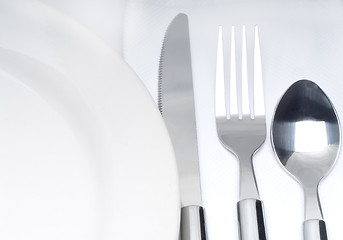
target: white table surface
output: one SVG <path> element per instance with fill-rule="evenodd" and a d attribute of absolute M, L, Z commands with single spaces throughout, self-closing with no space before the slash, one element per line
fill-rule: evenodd
<path fill-rule="evenodd" d="M 238 239 L 236 204 L 238 200 L 238 161 L 222 147 L 217 138 L 214 115 L 214 90 L 217 32 L 218 25 L 222 25 L 226 35 L 231 25 L 259 25 L 261 41 L 267 126 L 269 129 L 274 108 L 285 90 L 294 82 L 301 79 L 309 79 L 316 82 L 327 94 L 333 102 L 340 117 L 343 118 L 343 13 L 343 2 L 338 0 L 324 1 L 267 1 L 230 1 L 218 0 L 214 1 L 130 0 L 123 2 L 101 0 L 99 11 L 105 12 L 96 15 L 91 9 L 79 8 L 85 4 L 78 0 L 73 9 L 66 7 L 70 1 L 42 0 L 65 12 L 90 28 L 122 54 L 139 76 L 155 99 L 157 94 L 158 63 L 163 36 L 168 24 L 177 13 L 183 12 L 189 15 L 198 134 L 203 200 L 205 210 L 209 240 Z M 303 193 L 300 185 L 284 171 L 274 156 L 268 135 L 264 146 L 255 156 L 255 170 L 261 198 L 265 205 L 266 224 L 269 239 L 287 240 L 292 239 L 302 239 L 303 205 Z M 328 177 L 323 180 L 319 188 L 324 216 L 327 226 L 329 239 L 341 239 L 343 235 L 341 220 L 343 213 L 343 154 Z M 110 22 L 103 21 L 106 15 L 110 20 L 117 16 L 117 21 Z M 81 16 L 91 16 L 95 18 L 80 17 L 80 9 L 85 13 Z M 117 15 L 112 15 L 108 9 L 112 9 Z"/>

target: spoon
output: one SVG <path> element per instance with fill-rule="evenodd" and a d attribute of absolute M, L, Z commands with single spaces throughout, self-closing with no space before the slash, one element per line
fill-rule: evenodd
<path fill-rule="evenodd" d="M 338 117 L 333 105 L 326 94 L 314 82 L 307 80 L 300 80 L 293 84 L 285 93 L 281 99 L 276 109 L 271 129 L 271 139 L 274 151 L 282 165 L 303 187 L 305 196 L 305 220 L 303 224 L 303 232 L 305 240 L 327 240 L 326 228 L 320 204 L 318 192 L 318 186 L 320 182 L 329 172 L 336 161 L 340 148 L 341 143 L 340 138 L 340 126 Z"/>

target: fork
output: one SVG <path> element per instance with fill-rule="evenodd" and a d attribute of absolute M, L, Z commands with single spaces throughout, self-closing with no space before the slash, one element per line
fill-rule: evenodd
<path fill-rule="evenodd" d="M 249 27 L 243 26 L 231 28 L 231 40 L 230 58 L 226 58 L 229 64 L 224 63 L 223 38 L 223 31 L 220 25 L 218 33 L 217 69 L 216 74 L 216 124 L 218 136 L 223 146 L 238 158 L 240 167 L 240 188 L 239 199 L 237 207 L 240 235 L 240 240 L 263 240 L 267 239 L 264 223 L 263 204 L 260 199 L 253 167 L 253 157 L 255 153 L 262 145 L 265 141 L 266 135 L 266 124 L 264 110 L 263 87 L 258 30 L 258 26 Z"/>

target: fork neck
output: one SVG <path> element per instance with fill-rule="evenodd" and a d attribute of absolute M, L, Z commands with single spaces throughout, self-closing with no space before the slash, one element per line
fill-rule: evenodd
<path fill-rule="evenodd" d="M 254 170 L 253 168 L 252 155 L 241 155 L 243 156 L 238 156 L 240 165 L 240 200 L 247 199 L 260 199 L 256 181 Z"/>

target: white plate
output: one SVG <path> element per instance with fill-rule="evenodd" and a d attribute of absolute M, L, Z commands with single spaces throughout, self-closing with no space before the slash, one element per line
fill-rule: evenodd
<path fill-rule="evenodd" d="M 0 205 L 0 239 L 43 239 L 107 239 L 134 240 L 139 239 L 156 240 L 177 239 L 178 231 L 179 207 L 176 168 L 171 146 L 162 120 L 150 96 L 131 69 L 115 54 L 95 36 L 80 25 L 54 10 L 35 1 L 27 0 L 9 0 L 0 2 Z"/>

